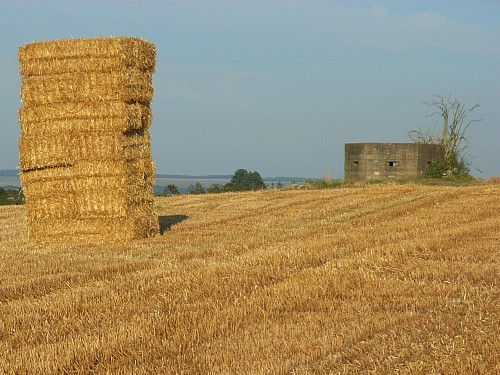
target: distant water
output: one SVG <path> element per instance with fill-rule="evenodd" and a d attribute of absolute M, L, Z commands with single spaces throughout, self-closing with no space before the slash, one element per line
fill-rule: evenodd
<path fill-rule="evenodd" d="M 229 179 L 203 178 L 156 178 L 156 183 L 153 188 L 156 194 L 162 195 L 166 186 L 171 184 L 176 185 L 181 193 L 186 193 L 190 185 L 193 185 L 199 182 L 205 189 L 214 184 L 224 185 L 230 181 Z M 0 176 L 0 187 L 5 187 L 12 188 L 21 186 L 19 176 Z M 264 181 L 268 186 L 277 185 L 277 181 Z M 288 185 L 291 181 L 285 179 L 281 182 L 283 186 Z"/>
<path fill-rule="evenodd" d="M 181 192 L 186 193 L 190 185 L 194 185 L 198 182 L 202 184 L 203 187 L 207 188 L 214 184 L 218 184 L 223 185 L 230 181 L 227 179 L 202 179 L 204 178 L 197 179 L 193 178 L 188 179 L 173 178 L 156 178 L 156 185 L 154 186 L 154 190 L 156 194 L 163 194 L 165 187 L 170 184 L 176 185 Z M 20 187 L 21 185 L 20 180 L 18 176 L 0 176 L 0 187 L 6 188 Z"/>
<path fill-rule="evenodd" d="M 154 187 L 155 193 L 159 194 L 163 194 L 164 189 L 166 185 L 172 184 L 177 186 L 181 192 L 187 191 L 188 187 L 197 183 L 198 182 L 202 184 L 206 188 L 214 184 L 218 184 L 223 185 L 230 181 L 229 180 L 223 179 L 207 179 L 199 178 L 201 179 L 189 178 L 183 179 L 175 178 L 156 178 L 156 184 Z M 21 187 L 19 176 L 0 176 L 0 187 Z"/>

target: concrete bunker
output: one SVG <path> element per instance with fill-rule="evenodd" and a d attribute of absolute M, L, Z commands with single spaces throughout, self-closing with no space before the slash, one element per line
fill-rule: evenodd
<path fill-rule="evenodd" d="M 405 179 L 411 179 L 424 177 L 426 173 L 428 166 L 435 161 L 444 159 L 444 145 L 439 144 L 395 143 L 347 143 L 345 148 L 344 179 L 350 181 L 364 180 Z"/>

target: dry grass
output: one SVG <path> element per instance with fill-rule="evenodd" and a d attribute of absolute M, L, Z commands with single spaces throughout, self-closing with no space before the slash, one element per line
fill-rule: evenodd
<path fill-rule="evenodd" d="M 27 230 L 22 207 L 0 207 L 0 373 L 197 374 L 493 374 L 500 372 L 499 282 L 500 260 L 500 185 L 441 187 L 385 184 L 332 190 L 300 191 L 274 191 L 160 198 L 155 201 L 164 235 L 120 245 L 104 246 L 72 245 L 30 246 L 27 241 Z"/>

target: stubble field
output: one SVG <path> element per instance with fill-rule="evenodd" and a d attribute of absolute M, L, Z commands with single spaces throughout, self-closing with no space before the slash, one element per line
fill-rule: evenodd
<path fill-rule="evenodd" d="M 0 207 L 0 374 L 369 374 L 495 374 L 500 372 L 500 291 L 500 185 L 453 187 L 384 184 L 325 190 L 290 190 L 158 198 L 156 204 L 163 235 L 121 246 L 73 245 L 29 246 L 22 207 Z"/>

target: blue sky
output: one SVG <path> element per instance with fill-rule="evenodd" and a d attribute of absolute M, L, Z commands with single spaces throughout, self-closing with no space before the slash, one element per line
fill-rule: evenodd
<path fill-rule="evenodd" d="M 432 100 L 434 95 L 452 95 L 468 106 L 481 104 L 469 118 L 484 120 L 469 127 L 469 154 L 472 158 L 473 174 L 480 177 L 500 176 L 500 2 L 496 0 L 372 1 L 301 1 L 297 0 L 207 1 L 188 0 L 170 1 L 39 1 L 1 0 L 0 75 L 0 169 L 13 169 L 18 165 L 17 142 L 19 133 L 16 110 L 20 107 L 17 50 L 23 44 L 39 40 L 102 36 L 136 36 L 155 43 L 157 50 L 157 70 L 154 77 L 153 123 L 151 129 L 153 155 L 159 173 L 178 174 L 231 174 L 238 168 L 258 171 L 264 176 L 343 177 L 344 144 L 354 142 L 409 142 L 406 133 L 413 128 L 440 127 L 440 118 L 428 116 L 431 111 L 422 102 Z"/>

